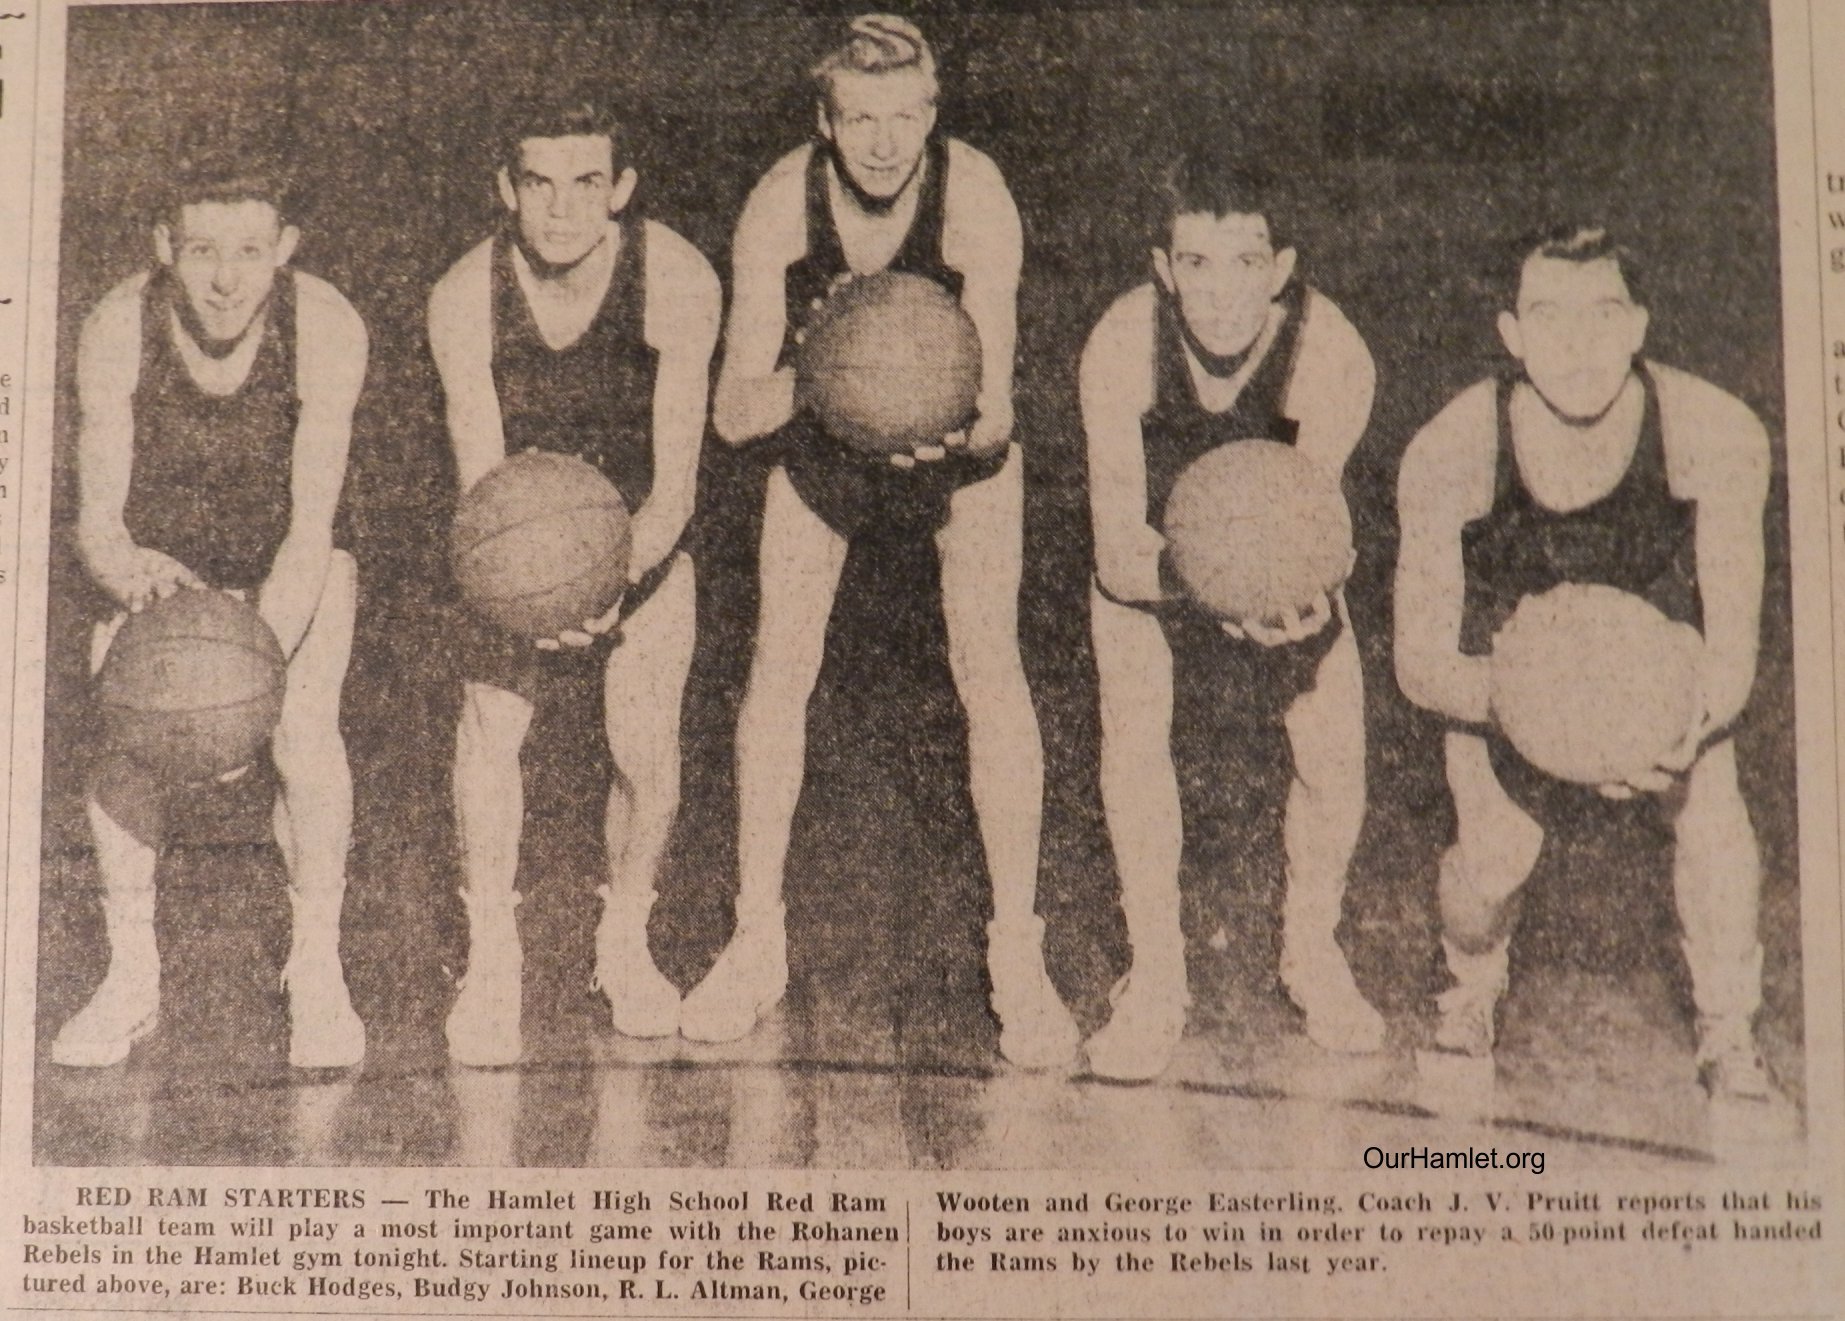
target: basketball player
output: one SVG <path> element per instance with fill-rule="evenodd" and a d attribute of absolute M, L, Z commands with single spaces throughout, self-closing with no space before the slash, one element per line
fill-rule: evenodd
<path fill-rule="evenodd" d="M 1233 440 L 1264 439 L 1296 446 L 1331 474 L 1340 474 L 1367 425 L 1376 377 L 1363 340 L 1334 303 L 1298 278 L 1296 252 L 1278 230 L 1269 183 L 1259 173 L 1208 154 L 1184 158 L 1167 177 L 1161 244 L 1152 253 L 1155 278 L 1117 299 L 1091 334 L 1079 367 L 1097 561 L 1091 604 L 1102 712 L 1101 787 L 1121 880 L 1133 964 L 1116 992 L 1111 1020 L 1086 1044 L 1090 1068 L 1101 1076 L 1143 1080 L 1164 1070 L 1183 1032 L 1188 994 L 1180 914 L 1181 808 L 1172 737 L 1176 672 L 1201 676 L 1235 723 L 1281 721 L 1294 756 L 1283 826 L 1287 871 L 1281 976 L 1316 1044 L 1360 1053 L 1382 1047 L 1386 1025 L 1356 987 L 1335 937 L 1350 860 L 1365 806 L 1363 696 L 1358 649 L 1341 593 L 1334 591 L 1280 623 L 1218 621 L 1169 591 L 1164 539 L 1155 526 L 1177 475 L 1197 456 Z"/>
<path fill-rule="evenodd" d="M 740 885 L 733 940 L 686 1001 L 681 1032 L 696 1040 L 723 1041 L 743 1036 L 784 993 L 787 977 L 782 871 L 804 771 L 806 708 L 820 669 L 826 628 L 851 539 L 870 528 L 909 527 L 932 537 L 939 550 L 951 669 L 968 717 L 972 795 L 993 883 L 996 916 L 988 931 L 988 961 L 1004 1056 L 1027 1066 L 1050 1066 L 1072 1057 L 1078 1033 L 1043 968 L 1041 923 L 1034 911 L 1043 775 L 1043 750 L 1019 651 L 1016 608 L 1022 570 L 1023 460 L 1013 442 L 1012 380 L 1022 236 L 1016 207 L 993 161 L 967 144 L 935 131 L 938 86 L 932 49 L 912 23 L 887 16 L 863 16 L 816 68 L 818 139 L 783 156 L 755 186 L 735 237 L 735 297 L 713 419 L 720 434 L 735 445 L 759 441 L 776 463 L 767 484 L 761 547 L 761 614 L 749 684 L 739 717 Z M 958 296 L 980 333 L 983 373 L 977 420 L 964 432 L 887 460 L 862 458 L 823 433 L 797 394 L 792 355 L 806 322 L 844 280 L 887 270 L 923 275 Z"/>
<path fill-rule="evenodd" d="M 182 590 L 225 590 L 253 601 L 288 657 L 285 698 L 270 748 L 281 783 L 273 824 L 289 880 L 293 943 L 282 975 L 289 1007 L 291 1064 L 342 1068 L 362 1059 L 366 1033 L 350 1002 L 338 950 L 352 807 L 351 778 L 337 718 L 354 626 L 358 574 L 352 557 L 334 544 L 334 519 L 346 470 L 353 414 L 368 362 L 366 327 L 337 289 L 289 264 L 299 240 L 278 180 L 241 158 L 201 160 L 185 172 L 153 233 L 158 265 L 112 288 L 82 327 L 78 350 L 79 551 L 95 583 L 126 613 Z M 160 970 L 154 923 L 156 871 L 174 790 L 123 756 L 108 754 L 94 771 L 87 807 L 101 874 L 111 964 L 93 999 L 57 1034 L 51 1058 L 65 1065 L 99 1067 L 118 1063 L 157 1020 Z M 92 666 L 99 666 L 125 613 L 96 628 Z"/>
<path fill-rule="evenodd" d="M 1396 665 L 1410 700 L 1447 719 L 1446 772 L 1457 814 L 1457 838 L 1440 863 L 1439 888 L 1446 955 L 1456 986 L 1439 998 L 1438 1047 L 1471 1055 L 1490 1055 L 1521 887 L 1537 861 L 1547 823 L 1591 791 L 1550 779 L 1521 759 L 1496 731 L 1489 682 L 1494 635 L 1523 598 L 1565 582 L 1606 584 L 1640 596 L 1702 633 L 1700 715 L 1676 751 L 1651 772 L 1602 789 L 1608 797 L 1649 796 L 1672 820 L 1676 838 L 1674 884 L 1698 1014 L 1697 1055 L 1701 1078 L 1713 1095 L 1766 1098 L 1772 1089 L 1752 1040 L 1752 1020 L 1760 1001 L 1759 854 L 1738 784 L 1732 728 L 1745 709 L 1755 670 L 1764 568 L 1762 521 L 1771 464 L 1765 428 L 1744 404 L 1711 384 L 1640 356 L 1648 325 L 1628 253 L 1602 228 L 1558 229 L 1522 253 L 1514 303 L 1497 325 L 1513 367 L 1462 392 L 1415 437 L 1405 456 L 1398 485 L 1402 540 L 1396 583 Z"/>
<path fill-rule="evenodd" d="M 602 671 L 606 733 L 615 768 L 604 824 L 609 873 L 596 940 L 596 979 L 619 1031 L 640 1038 L 673 1034 L 681 996 L 654 964 L 646 938 L 656 873 L 679 804 L 680 708 L 694 641 L 695 566 L 682 544 L 692 509 L 722 300 L 715 274 L 701 254 L 673 230 L 637 215 L 629 203 L 637 183 L 620 126 L 592 105 L 529 108 L 512 126 L 497 182 L 509 223 L 463 256 L 434 288 L 429 307 L 431 345 L 446 396 L 446 414 L 461 488 L 465 491 L 509 454 L 533 448 L 575 454 L 609 476 L 633 511 L 631 581 L 623 601 L 603 617 L 534 644 L 476 622 L 468 633 L 453 783 L 470 935 L 469 967 L 446 1026 L 451 1059 L 469 1065 L 507 1064 L 519 1059 L 522 952 L 513 913 L 523 806 L 520 755 L 539 700 L 564 651 L 591 655 Z"/>

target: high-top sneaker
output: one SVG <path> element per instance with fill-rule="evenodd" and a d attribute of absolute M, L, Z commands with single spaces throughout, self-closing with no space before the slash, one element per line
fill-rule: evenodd
<path fill-rule="evenodd" d="M 1073 1061 L 1081 1033 L 1049 977 L 1043 959 L 1044 922 L 1036 917 L 1011 923 L 992 922 L 987 929 L 987 959 L 992 989 L 992 1008 L 1001 1025 L 1000 1051 L 1007 1060 L 1027 1069 L 1052 1069 Z"/>
<path fill-rule="evenodd" d="M 1085 1051 L 1089 1068 L 1096 1076 L 1123 1081 L 1144 1081 L 1156 1077 L 1168 1067 L 1184 1032 L 1189 997 L 1184 982 L 1184 963 L 1180 957 L 1174 978 L 1172 968 L 1136 968 L 1117 983 L 1111 992 L 1112 1014 L 1107 1024 L 1087 1040 Z"/>
<path fill-rule="evenodd" d="M 522 954 L 514 911 L 520 898 L 511 892 L 489 896 L 463 895 L 470 928 L 469 963 L 445 1026 L 450 1056 L 455 1063 L 479 1068 L 517 1063 L 522 1054 L 521 1028 Z"/>
<path fill-rule="evenodd" d="M 1437 997 L 1439 1016 L 1435 1032 L 1435 1044 L 1441 1050 L 1476 1057 L 1491 1056 L 1496 1040 L 1496 1010 L 1508 982 L 1508 941 L 1501 940 L 1482 953 L 1468 953 L 1446 937 L 1442 938 L 1448 966 L 1457 984 Z"/>
<path fill-rule="evenodd" d="M 1359 991 L 1343 953 L 1334 941 L 1316 942 L 1310 954 L 1301 947 L 1306 942 L 1286 941 L 1280 967 L 1280 978 L 1294 1004 L 1304 1012 L 1306 1036 L 1324 1050 L 1346 1053 L 1368 1053 L 1383 1050 L 1388 1028 L 1382 1015 Z"/>
<path fill-rule="evenodd" d="M 353 1009 L 340 958 L 340 925 L 344 886 L 322 893 L 305 894 L 293 888 L 289 890 L 293 920 L 291 951 L 282 975 L 288 1001 L 290 1025 L 290 1064 L 298 1068 L 344 1068 L 360 1063 L 366 1048 L 365 1026 Z"/>
<path fill-rule="evenodd" d="M 624 1035 L 639 1038 L 667 1037 L 678 1031 L 682 1001 L 677 987 L 657 970 L 646 936 L 648 917 L 657 895 L 651 889 L 621 896 L 607 884 L 597 890 L 604 908 L 596 936 L 596 962 L 593 984 L 609 1001 L 613 1027 Z"/>
<path fill-rule="evenodd" d="M 712 1043 L 735 1041 L 751 1032 L 762 1015 L 780 1001 L 788 984 L 788 971 L 784 905 L 779 904 L 757 913 L 739 913 L 733 937 L 703 980 L 686 996 L 680 1010 L 679 1031 L 688 1040 Z"/>
<path fill-rule="evenodd" d="M 110 954 L 109 970 L 85 1007 L 64 1024 L 51 1046 L 51 1059 L 59 1065 L 89 1068 L 109 1067 L 126 1059 L 134 1042 L 153 1030 L 158 1018 L 160 965 L 154 926 L 155 890 L 149 885 L 114 889 L 104 894 L 103 909 Z"/>

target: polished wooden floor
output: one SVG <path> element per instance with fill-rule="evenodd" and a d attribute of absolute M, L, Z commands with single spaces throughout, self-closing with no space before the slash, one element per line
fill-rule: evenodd
<path fill-rule="evenodd" d="M 162 1025 L 122 1067 L 80 1072 L 42 1062 L 37 1074 L 37 1153 L 42 1163 L 123 1165 L 254 1164 L 486 1166 L 1177 1169 L 1358 1168 L 1366 1146 L 1470 1145 L 1545 1151 L 1550 1168 L 1661 1167 L 1724 1160 L 1800 1163 L 1800 1050 L 1769 1022 L 1762 1036 L 1790 1098 L 1780 1105 L 1714 1109 L 1694 1082 L 1689 1024 L 1673 980 L 1655 967 L 1597 972 L 1525 960 L 1506 1006 L 1496 1077 L 1439 1068 L 1416 1051 L 1428 1025 L 1414 1006 L 1392 1012 L 1392 1050 L 1376 1057 L 1336 1057 L 1312 1047 L 1233 920 L 1229 940 L 1194 952 L 1198 1003 L 1178 1059 L 1160 1081 L 1140 1088 L 1014 1070 L 997 1059 L 974 939 L 946 953 L 928 984 L 846 957 L 795 928 L 796 981 L 786 1002 L 747 1039 L 724 1048 L 626 1040 L 607 1027 L 587 983 L 588 896 L 576 890 L 526 904 L 525 1062 L 507 1070 L 450 1069 L 443 1058 L 440 1023 L 452 981 L 441 967 L 365 967 L 353 957 L 377 942 L 348 935 L 356 999 L 368 1019 L 371 1047 L 363 1068 L 338 1074 L 290 1071 L 285 1060 L 285 1007 L 275 978 L 287 935 L 274 860 L 239 849 L 193 857 L 192 883 L 163 895 L 161 921 L 166 987 Z M 86 971 L 48 989 L 45 1039 L 100 969 L 89 919 L 48 928 L 48 953 Z"/>

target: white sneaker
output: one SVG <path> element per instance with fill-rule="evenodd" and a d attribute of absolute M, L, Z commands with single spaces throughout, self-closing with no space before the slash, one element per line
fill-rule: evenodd
<path fill-rule="evenodd" d="M 366 1048 L 365 1026 L 353 1009 L 339 954 L 340 922 L 345 891 L 343 886 L 323 892 L 289 891 L 293 924 L 290 955 L 281 977 L 290 1010 L 290 1064 L 298 1068 L 321 1069 L 350 1067 L 361 1062 Z"/>
<path fill-rule="evenodd" d="M 1088 1039 L 1085 1049 L 1090 1070 L 1099 1077 L 1124 1081 L 1146 1081 L 1166 1070 L 1183 1035 L 1189 998 L 1182 986 L 1175 987 L 1152 977 L 1136 977 L 1131 973 L 1116 984 L 1110 995 L 1113 1011 L 1107 1024 Z"/>
<path fill-rule="evenodd" d="M 987 927 L 988 970 L 992 986 L 991 1007 L 1001 1026 L 1000 1051 L 1006 1060 L 1027 1069 L 1048 1070 L 1071 1063 L 1081 1039 L 1079 1028 L 1049 977 L 1044 964 L 1042 945 L 1044 923 L 1037 918 L 1007 927 L 995 921 Z"/>
<path fill-rule="evenodd" d="M 521 1024 L 522 952 L 513 911 L 518 898 L 511 896 L 496 900 L 476 901 L 463 898 L 468 907 L 470 931 L 469 964 L 445 1025 L 451 1061 L 469 1067 L 494 1067 L 517 1063 L 522 1054 Z"/>
<path fill-rule="evenodd" d="M 761 916 L 740 920 L 731 940 L 707 974 L 686 997 L 680 1009 L 679 1031 L 687 1040 L 716 1044 L 738 1040 L 753 1030 L 761 1016 L 781 1000 L 788 984 L 784 906 L 778 905 Z"/>
<path fill-rule="evenodd" d="M 1284 957 L 1280 977 L 1293 1003 L 1305 1013 L 1307 1038 L 1322 1049 L 1340 1053 L 1364 1054 L 1383 1050 L 1388 1032 L 1384 1016 L 1361 994 L 1342 952 L 1335 947 L 1320 958 L 1295 962 Z"/>
<path fill-rule="evenodd" d="M 288 999 L 290 1026 L 290 1062 L 293 1067 L 307 1069 L 328 1069 L 352 1067 L 362 1062 L 366 1048 L 366 1026 L 353 1009 L 337 951 L 314 956 L 299 956 L 291 960 L 281 975 Z"/>
<path fill-rule="evenodd" d="M 134 1043 L 151 1032 L 157 1024 L 159 1003 L 158 967 L 125 959 L 115 954 L 105 978 L 84 1008 L 64 1024 L 51 1046 L 51 1061 L 65 1067 L 108 1068 L 126 1059 Z"/>
<path fill-rule="evenodd" d="M 592 985 L 609 1000 L 613 1028 L 629 1037 L 650 1039 L 671 1036 L 679 1030 L 682 1000 L 678 988 L 657 969 L 647 941 L 647 918 L 656 897 L 651 890 L 637 896 L 617 897 L 610 885 L 598 889 L 604 906 L 596 937 L 596 964 Z"/>
<path fill-rule="evenodd" d="M 1697 1065 L 1699 1081 L 1713 1100 L 1724 1099 L 1767 1102 L 1775 1098 L 1777 1091 L 1754 1040 L 1750 1017 L 1742 1015 L 1701 1016 L 1698 1021 Z"/>
<path fill-rule="evenodd" d="M 1438 1050 L 1476 1057 L 1490 1057 L 1496 1044 L 1498 1003 L 1507 986 L 1507 945 L 1504 941 L 1481 953 L 1467 953 L 1445 937 L 1443 943 L 1448 966 L 1457 984 L 1437 997 L 1438 1017 L 1433 1040 Z"/>

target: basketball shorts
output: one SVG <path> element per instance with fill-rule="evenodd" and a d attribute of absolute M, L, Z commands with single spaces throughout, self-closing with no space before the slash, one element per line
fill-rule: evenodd
<path fill-rule="evenodd" d="M 1005 465 L 1009 449 L 981 458 L 953 452 L 941 460 L 920 463 L 909 469 L 900 468 L 881 457 L 862 455 L 824 433 L 816 421 L 804 415 L 789 425 L 770 453 L 784 465 L 793 486 L 806 505 L 839 534 L 849 539 L 861 534 L 888 530 L 933 534 L 946 524 L 953 494 L 957 489 L 995 476 Z"/>
<path fill-rule="evenodd" d="M 555 684 L 568 679 L 580 679 L 601 674 L 620 638 L 623 625 L 651 599 L 687 553 L 681 550 L 668 557 L 631 589 L 623 601 L 617 626 L 582 648 L 564 647 L 554 651 L 537 648 L 531 641 L 487 621 L 460 603 L 454 604 L 450 624 L 461 680 L 509 691 L 538 707 Z"/>

